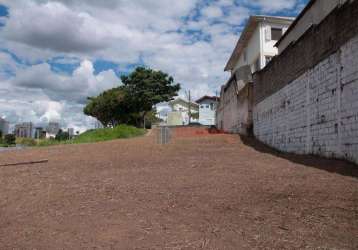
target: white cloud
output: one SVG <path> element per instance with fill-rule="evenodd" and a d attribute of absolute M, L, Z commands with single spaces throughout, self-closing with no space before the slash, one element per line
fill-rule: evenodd
<path fill-rule="evenodd" d="M 218 6 L 209 6 L 205 8 L 202 12 L 203 15 L 205 15 L 205 17 L 210 18 L 218 18 L 222 16 L 223 14 L 223 13 L 222 9 Z"/>
<path fill-rule="evenodd" d="M 95 76 L 92 62 L 88 60 L 84 60 L 71 76 L 58 74 L 51 71 L 50 66 L 46 63 L 36 65 L 25 68 L 17 68 L 16 75 L 5 80 L 0 80 L 0 114 L 13 124 L 19 122 L 30 121 L 42 125 L 50 121 L 59 121 L 64 128 L 70 126 L 82 131 L 87 127 L 93 127 L 94 122 L 93 119 L 84 115 L 82 110 L 87 97 L 97 95 L 104 90 L 119 86 L 120 80 L 112 70 L 103 71 Z"/>
<path fill-rule="evenodd" d="M 259 7 L 264 11 L 267 12 L 272 12 L 285 10 L 294 8 L 299 1 L 297 0 L 249 0 L 245 2 L 247 2 L 252 5 Z"/>
<path fill-rule="evenodd" d="M 71 10 L 61 3 L 53 2 L 40 5 L 30 3 L 24 8 L 16 8 L 11 11 L 11 17 L 7 22 L 3 32 L 4 36 L 9 40 L 21 43 L 38 48 L 47 49 L 59 52 L 91 52 L 105 48 L 109 45 L 107 39 L 106 30 L 100 29 L 101 23 L 85 12 L 76 12 Z"/>
<path fill-rule="evenodd" d="M 24 69 L 18 70 L 16 75 L 10 82 L 15 86 L 31 89 L 36 89 L 42 91 L 52 100 L 60 101 L 62 100 L 83 103 L 87 97 L 97 95 L 104 90 L 120 85 L 120 80 L 112 70 L 104 71 L 97 75 L 94 75 L 94 70 L 92 62 L 87 60 L 84 60 L 71 76 L 57 74 L 52 71 L 49 64 L 45 63 L 40 64 Z"/>
<path fill-rule="evenodd" d="M 118 85 L 120 81 L 112 70 L 104 71 L 95 76 L 92 62 L 99 58 L 123 65 L 142 63 L 153 68 L 162 70 L 174 76 L 175 80 L 183 85 L 183 89 L 191 89 L 195 98 L 205 94 L 213 94 L 228 79 L 228 74 L 222 71 L 239 36 L 238 27 L 242 27 L 250 12 L 247 6 L 255 6 L 269 13 L 296 7 L 296 0 L 244 0 L 240 2 L 233 0 L 204 1 L 200 0 L 182 0 L 178 1 L 162 0 L 151 1 L 145 0 L 107 0 L 103 1 L 93 0 L 0 0 L 0 3 L 9 6 L 10 18 L 1 18 L 0 22 L 6 25 L 0 29 L 0 48 L 9 50 L 32 66 L 25 66 L 14 61 L 8 54 L 0 52 L 0 114 L 11 115 L 18 120 L 23 119 L 35 120 L 58 119 L 61 115 L 61 121 L 79 128 L 92 122 L 82 114 L 83 103 L 87 96 L 95 95 L 105 89 Z M 62 64 L 81 64 L 71 75 L 54 73 L 47 61 Z M 9 72 L 13 72 L 16 76 L 9 79 Z M 11 101 L 12 105 L 3 105 Z M 193 34 L 194 29 L 200 34 Z"/>

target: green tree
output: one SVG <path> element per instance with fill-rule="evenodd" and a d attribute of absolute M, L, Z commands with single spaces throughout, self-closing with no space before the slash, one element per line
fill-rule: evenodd
<path fill-rule="evenodd" d="M 118 87 L 120 88 L 115 88 L 105 91 L 96 97 L 92 97 L 88 98 L 88 102 L 83 112 L 87 115 L 94 117 L 100 121 L 105 127 L 112 126 L 116 126 L 121 122 L 125 122 L 128 115 L 128 109 L 124 102 L 125 91 L 124 91 L 123 87 Z"/>
<path fill-rule="evenodd" d="M 15 145 L 16 143 L 16 138 L 14 134 L 7 134 L 6 136 L 5 134 L 4 140 L 5 144 L 10 145 Z"/>
<path fill-rule="evenodd" d="M 145 125 L 145 120 L 152 120 L 152 114 L 155 112 L 154 107 L 157 103 L 166 102 L 172 100 L 177 94 L 180 89 L 180 85 L 174 83 L 174 78 L 160 71 L 139 67 L 129 75 L 120 77 L 123 83 L 123 86 L 105 91 L 96 97 L 89 97 L 88 102 L 84 110 L 85 114 L 96 118 L 105 126 L 115 126 L 121 123 L 129 124 L 137 126 Z M 146 119 L 147 115 L 151 117 L 147 118 Z"/>
<path fill-rule="evenodd" d="M 150 113 L 155 105 L 162 102 L 167 102 L 173 99 L 174 96 L 177 96 L 178 92 L 180 89 L 180 84 L 175 84 L 173 78 L 167 74 L 161 71 L 157 71 L 147 68 L 142 67 L 138 67 L 134 72 L 127 76 L 122 76 L 121 79 L 124 85 L 126 92 L 126 103 L 130 109 L 132 113 L 138 114 L 140 118 L 140 122 L 145 126 L 145 118 L 149 111 Z"/>
<path fill-rule="evenodd" d="M 68 140 L 69 138 L 69 134 L 68 132 L 64 132 L 61 128 L 56 135 L 55 139 L 59 141 L 61 141 Z"/>

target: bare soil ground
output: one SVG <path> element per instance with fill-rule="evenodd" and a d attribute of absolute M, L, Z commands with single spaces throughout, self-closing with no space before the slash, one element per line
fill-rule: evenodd
<path fill-rule="evenodd" d="M 252 140 L 232 135 L 207 135 L 177 137 L 168 145 L 157 145 L 153 136 L 93 144 L 57 146 L 46 148 L 0 153 L 0 164 L 47 159 L 49 163 L 19 166 L 0 167 L 0 249 L 358 249 L 358 177 L 357 167 L 348 163 L 314 158 L 279 154 Z"/>

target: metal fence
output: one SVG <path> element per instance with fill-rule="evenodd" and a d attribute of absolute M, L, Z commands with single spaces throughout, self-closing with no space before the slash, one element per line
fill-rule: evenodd
<path fill-rule="evenodd" d="M 170 128 L 166 126 L 160 126 L 159 128 L 158 126 L 157 141 L 160 144 L 168 144 L 170 141 L 172 136 L 172 132 Z"/>

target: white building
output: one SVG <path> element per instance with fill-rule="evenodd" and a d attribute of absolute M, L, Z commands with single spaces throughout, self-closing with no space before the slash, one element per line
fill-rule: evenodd
<path fill-rule="evenodd" d="M 237 43 L 235 48 L 225 68 L 225 71 L 231 71 L 233 75 L 238 69 L 244 66 L 249 65 L 251 68 L 252 73 L 261 69 L 276 55 L 278 54 L 278 49 L 274 46 L 277 42 L 287 30 L 291 23 L 293 22 L 294 18 L 288 17 L 260 16 L 251 16 Z"/>
<path fill-rule="evenodd" d="M 75 133 L 74 128 L 68 128 L 68 132 L 69 138 L 73 138 L 75 135 Z"/>
<path fill-rule="evenodd" d="M 189 103 L 189 102 L 181 98 L 178 98 L 168 103 L 169 107 L 171 108 L 171 112 L 168 112 L 167 119 L 167 124 L 170 126 L 188 125 L 189 123 L 189 106 L 190 106 L 191 117 L 190 122 L 198 122 L 199 105 L 197 103 L 193 102 Z"/>
<path fill-rule="evenodd" d="M 221 89 L 220 98 L 216 114 L 216 124 L 218 128 L 226 132 L 247 134 L 251 134 L 252 122 L 253 92 L 252 78 L 252 74 L 264 68 L 274 56 L 278 54 L 278 49 L 274 46 L 287 30 L 294 19 L 290 17 L 260 16 L 251 16 L 248 21 L 225 67 L 224 71 L 231 71 L 231 77 Z"/>
<path fill-rule="evenodd" d="M 41 139 L 46 138 L 46 131 L 42 128 L 44 127 L 36 127 L 35 130 L 34 138 L 37 139 Z"/>
<path fill-rule="evenodd" d="M 195 102 L 199 104 L 199 123 L 203 125 L 209 126 L 217 124 L 216 123 L 216 111 L 219 99 L 218 97 L 214 96 L 204 96 Z"/>
<path fill-rule="evenodd" d="M 9 133 L 9 123 L 5 120 L 0 117 L 0 130 L 3 136 L 4 135 L 5 135 Z"/>
<path fill-rule="evenodd" d="M 24 123 L 23 123 L 15 125 L 15 133 L 16 137 L 25 138 L 33 138 L 34 136 L 34 127 L 32 123 L 33 122 L 26 122 Z"/>

